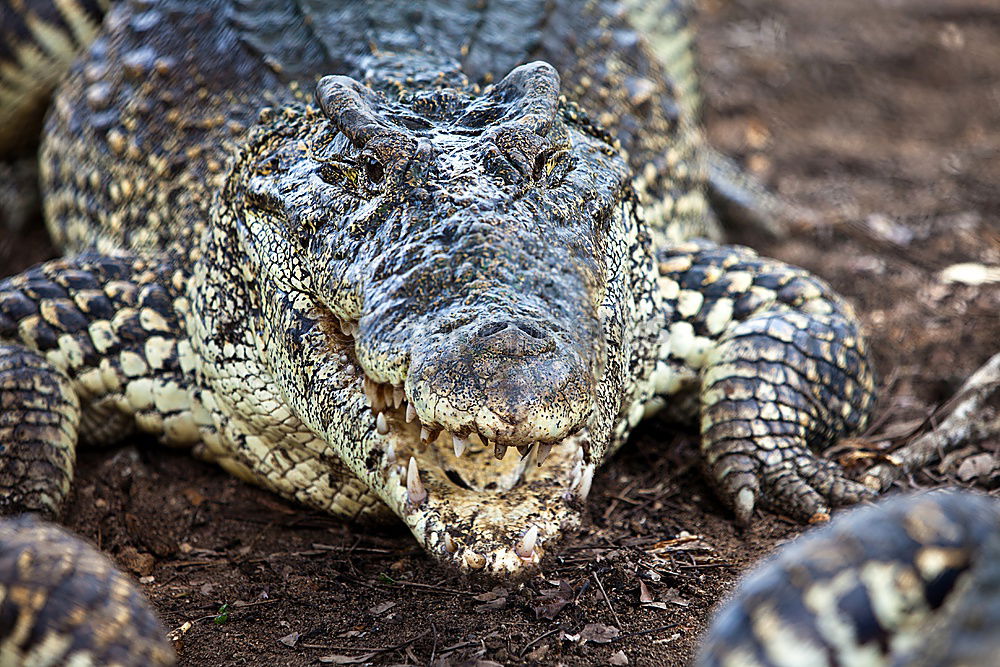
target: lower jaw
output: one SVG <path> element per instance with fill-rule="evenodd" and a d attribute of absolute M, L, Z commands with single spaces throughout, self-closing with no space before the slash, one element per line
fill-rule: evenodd
<path fill-rule="evenodd" d="M 542 558 L 564 534 L 579 527 L 595 465 L 585 462 L 584 446 L 589 444 L 586 429 L 555 444 L 541 465 L 537 448 L 522 457 L 512 452 L 499 461 L 494 456 L 494 448 L 479 445 L 474 438 L 461 457 L 456 455 L 447 434 L 430 443 L 421 443 L 416 426 L 396 424 L 383 437 L 385 445 L 382 467 L 384 485 L 380 495 L 405 522 L 430 555 L 461 570 L 491 576 L 513 577 L 535 571 Z"/>

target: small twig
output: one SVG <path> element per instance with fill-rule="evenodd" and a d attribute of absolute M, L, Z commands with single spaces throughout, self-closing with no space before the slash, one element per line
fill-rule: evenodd
<path fill-rule="evenodd" d="M 536 638 L 524 646 L 522 650 L 519 653 L 519 658 L 523 658 L 531 647 L 532 647 L 544 639 L 560 631 L 561 629 L 557 628 L 546 632 Z"/>
<path fill-rule="evenodd" d="M 991 358 L 969 377 L 960 390 L 933 415 L 935 419 L 944 413 L 948 415 L 930 430 L 888 456 L 889 463 L 883 463 L 870 468 L 863 481 L 871 488 L 884 489 L 903 474 L 908 473 L 940 461 L 944 454 L 955 450 L 967 443 L 996 435 L 1000 430 L 1000 419 L 986 409 L 986 404 L 1000 389 L 1000 353 Z"/>
<path fill-rule="evenodd" d="M 394 584 L 387 584 L 383 586 L 387 588 L 411 587 L 423 589 L 438 593 L 443 593 L 451 595 L 456 595 L 471 596 L 475 594 L 468 591 L 463 591 L 430 584 L 425 584 L 416 582 L 402 581 L 398 581 L 394 580 Z"/>
<path fill-rule="evenodd" d="M 679 626 L 679 623 L 676 622 L 650 629 L 632 632 L 619 635 L 610 641 L 620 641 L 624 639 L 658 632 Z"/>
<path fill-rule="evenodd" d="M 601 581 L 598 576 L 596 571 L 592 573 L 592 574 L 601 592 L 614 619 L 616 628 L 621 628 L 621 624 L 617 614 L 605 590 Z"/>
<path fill-rule="evenodd" d="M 391 549 L 378 548 L 374 547 L 358 547 L 357 544 L 351 546 L 339 545 L 332 545 L 320 543 L 313 543 L 312 546 L 315 549 L 325 551 L 346 551 L 350 553 L 390 554 L 397 552 Z"/>
<path fill-rule="evenodd" d="M 345 650 L 366 652 L 379 653 L 385 653 L 402 649 L 422 638 L 432 631 L 429 629 L 422 633 L 397 645 L 385 647 L 362 647 L 339 645 L 299 644 L 303 648 L 329 650 Z"/>

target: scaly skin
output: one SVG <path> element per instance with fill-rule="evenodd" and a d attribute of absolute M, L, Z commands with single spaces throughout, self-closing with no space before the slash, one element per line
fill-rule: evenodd
<path fill-rule="evenodd" d="M 935 665 L 996 665 L 1000 644 L 995 627 L 1000 618 L 1000 508 L 996 499 L 973 493 L 939 492 L 894 498 L 849 513 L 793 542 L 746 577 L 715 618 L 696 663 L 697 667 L 797 667 L 808 665 L 930 666 Z"/>
<path fill-rule="evenodd" d="M 831 507 L 871 495 L 809 449 L 863 426 L 871 406 L 873 380 L 852 313 L 820 280 L 742 249 L 680 239 L 717 230 L 705 197 L 708 158 L 694 120 L 697 103 L 682 20 L 647 44 L 617 3 L 494 2 L 478 11 L 452 12 L 439 3 L 383 3 L 340 11 L 317 9 L 137 0 L 112 9 L 98 39 L 55 94 L 42 149 L 44 204 L 50 231 L 67 256 L 0 283 L 0 332 L 6 364 L 28 363 L 32 374 L 0 395 L 15 420 L 38 410 L 38 428 L 10 431 L 1 479 L 11 508 L 56 513 L 69 486 L 75 441 L 109 442 L 139 428 L 301 503 L 354 519 L 402 518 L 433 556 L 462 570 L 510 576 L 529 571 L 566 531 L 580 524 L 593 473 L 646 413 L 699 405 L 706 470 L 739 519 L 747 521 L 758 502 L 803 519 L 823 519 Z M 219 44 L 222 56 L 208 56 L 204 44 Z M 662 13 L 673 20 L 679 9 L 667 2 Z"/>
<path fill-rule="evenodd" d="M 0 662 L 5 665 L 77 665 L 81 667 L 127 667 L 166 666 L 175 664 L 174 652 L 166 640 L 164 630 L 147 602 L 128 577 L 118 572 L 106 556 L 63 529 L 42 523 L 30 517 L 0 520 L 0 580 L 5 584 L 0 590 L 0 618 L 3 622 L 0 637 Z"/>

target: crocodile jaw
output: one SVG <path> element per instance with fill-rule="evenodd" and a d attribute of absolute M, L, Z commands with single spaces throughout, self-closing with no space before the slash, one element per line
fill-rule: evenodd
<path fill-rule="evenodd" d="M 583 501 L 588 491 L 595 466 L 583 462 L 582 442 L 585 435 L 568 438 L 554 447 L 544 464 L 537 464 L 537 449 L 522 458 L 512 451 L 494 472 L 509 488 L 500 492 L 460 488 L 435 461 L 441 461 L 447 467 L 451 446 L 443 438 L 405 460 L 389 455 L 383 459 L 384 486 L 377 490 L 390 507 L 402 518 L 430 555 L 462 571 L 496 577 L 511 578 L 532 572 L 553 545 L 567 532 L 578 528 L 583 518 Z M 386 437 L 389 453 L 407 448 L 407 436 L 390 433 Z M 464 456 L 474 459 L 494 456 L 492 451 L 468 451 Z"/>

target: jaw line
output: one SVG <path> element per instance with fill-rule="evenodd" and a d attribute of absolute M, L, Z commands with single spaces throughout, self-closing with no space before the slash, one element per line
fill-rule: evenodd
<path fill-rule="evenodd" d="M 533 453 L 525 461 L 524 479 L 509 490 L 499 492 L 464 490 L 447 477 L 442 469 L 427 462 L 427 452 L 415 455 L 416 460 L 424 459 L 424 465 L 418 465 L 420 483 L 427 496 L 415 504 L 406 482 L 410 471 L 408 461 L 383 456 L 384 486 L 377 492 L 404 521 L 429 554 L 446 564 L 468 573 L 509 578 L 535 571 L 549 549 L 568 532 L 577 529 L 583 520 L 584 503 L 595 465 L 584 463 L 581 446 L 585 433 L 565 438 L 557 445 L 541 468 L 536 465 Z M 383 437 L 390 452 L 404 436 L 391 432 Z"/>
<path fill-rule="evenodd" d="M 432 460 L 423 458 L 443 444 L 427 444 L 423 453 L 419 444 L 419 424 L 406 424 L 398 409 L 388 418 L 395 428 L 379 434 L 376 417 L 364 389 L 367 374 L 347 357 L 357 324 L 338 320 L 329 309 L 321 306 L 312 322 L 323 334 L 309 338 L 304 352 L 317 362 L 309 382 L 314 391 L 334 392 L 344 398 L 338 406 L 353 424 L 331 417 L 316 402 L 306 399 L 302 416 L 327 443 L 344 442 L 347 449 L 333 448 L 338 457 L 405 522 L 428 553 L 445 564 L 467 573 L 500 578 L 516 578 L 535 571 L 548 550 L 565 535 L 582 524 L 586 500 L 602 448 L 593 448 L 587 427 L 556 442 L 541 468 L 535 464 L 537 446 L 525 465 L 524 479 L 503 492 L 475 491 L 458 487 Z M 415 503 L 407 482 L 410 456 L 414 457 L 425 496 Z M 353 376 L 344 385 L 344 369 L 354 366 Z M 344 430 L 359 435 L 349 443 L 344 440 Z M 512 447 L 506 458 L 518 458 L 517 450 Z M 327 378 L 341 377 L 329 386 Z"/>

